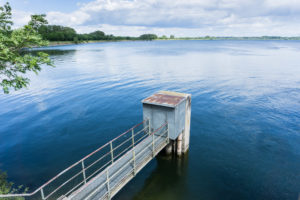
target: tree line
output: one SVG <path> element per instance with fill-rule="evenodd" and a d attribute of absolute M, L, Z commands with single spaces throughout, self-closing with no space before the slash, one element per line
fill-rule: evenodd
<path fill-rule="evenodd" d="M 109 41 L 132 40 L 154 40 L 158 39 L 165 40 L 171 39 L 188 40 L 299 40 L 300 37 L 289 37 L 271 36 L 249 37 L 217 37 L 213 36 L 195 37 L 183 37 L 175 38 L 174 34 L 169 37 L 164 35 L 160 37 L 154 34 L 143 34 L 138 37 L 126 36 L 115 36 L 110 34 L 106 34 L 102 31 L 98 30 L 90 33 L 78 34 L 73 28 L 57 25 L 48 25 L 46 24 L 39 27 L 38 32 L 42 36 L 44 40 L 53 41 L 72 41 L 75 43 L 79 43 L 81 42 L 94 40 L 95 41 L 99 40 L 105 41 L 105 40 Z"/>
<path fill-rule="evenodd" d="M 158 38 L 157 35 L 153 34 L 144 34 L 138 37 L 125 36 L 121 36 L 107 35 L 102 31 L 98 30 L 90 33 L 80 34 L 76 32 L 73 28 L 57 25 L 43 25 L 39 27 L 38 31 L 45 40 L 54 41 L 73 41 L 76 43 L 78 43 L 82 41 L 97 40 L 150 40 L 154 40 Z"/>

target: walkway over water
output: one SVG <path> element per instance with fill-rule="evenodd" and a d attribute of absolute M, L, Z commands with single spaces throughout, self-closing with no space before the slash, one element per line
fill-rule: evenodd
<path fill-rule="evenodd" d="M 79 200 L 83 199 L 87 200 L 98 199 L 110 199 L 124 186 L 149 162 L 169 143 L 169 132 L 167 123 L 162 124 L 159 128 L 151 132 L 150 123 L 149 119 L 144 121 L 130 129 L 101 147 L 66 169 L 49 181 L 33 192 L 25 194 L 20 194 L 0 195 L 0 197 L 24 197 L 27 199 L 62 199 Z"/>

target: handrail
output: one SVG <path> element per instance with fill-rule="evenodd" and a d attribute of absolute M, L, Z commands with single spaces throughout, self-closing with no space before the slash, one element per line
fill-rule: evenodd
<path fill-rule="evenodd" d="M 85 170 L 89 168 L 104 157 L 106 156 L 106 154 L 88 166 L 83 168 L 80 172 L 76 173 L 75 176 L 72 177 L 59 186 L 54 190 L 44 197 L 44 193 L 43 189 L 48 185 L 65 173 L 87 159 L 107 146 L 118 139 L 146 122 L 150 123 L 148 119 L 143 120 L 143 121 L 124 132 L 120 135 L 103 145 L 86 156 L 78 161 L 71 165 L 67 168 L 63 170 L 51 179 L 38 188 L 32 192 L 31 193 L 13 194 L 0 194 L 0 198 L 19 197 L 27 197 L 32 196 L 36 194 L 40 191 L 42 196 L 42 199 L 46 199 L 56 192 L 60 189 L 72 179 L 80 174 Z M 71 189 L 72 190 L 77 187 L 79 185 L 83 183 L 83 181 L 78 184 L 78 185 Z M 144 127 L 138 134 L 146 129 Z M 112 151 L 118 148 L 119 146 L 117 147 L 112 149 Z M 110 162 L 112 162 L 113 161 L 109 161 L 108 163 L 104 164 L 106 165 Z M 87 178 L 91 178 L 91 174 L 90 176 Z M 69 192 L 70 191 L 66 192 L 69 193 Z M 148 126 L 149 128 L 149 123 Z M 119 153 L 118 156 L 120 155 Z"/>
<path fill-rule="evenodd" d="M 95 194 L 103 187 L 108 184 L 109 184 L 111 178 L 112 178 L 118 175 L 118 173 L 122 171 L 126 166 L 131 164 L 134 160 L 135 159 L 134 157 L 131 159 L 120 168 L 111 175 L 106 175 L 110 177 L 107 179 L 96 188 L 98 189 L 96 189 L 90 193 L 89 194 L 88 196 L 83 199 L 87 200 L 88 199 Z M 167 134 L 166 141 L 168 141 L 168 123 L 166 122 L 153 132 L 149 135 L 153 135 L 166 126 L 166 128 L 167 130 L 162 133 L 157 135 L 159 138 L 153 139 L 153 142 L 158 141 L 163 135 Z M 108 174 L 108 170 L 111 168 L 107 167 L 103 172 L 100 173 L 104 174 L 104 173 Z M 139 155 L 146 150 L 148 149 L 146 148 L 144 148 L 144 149 L 136 154 L 137 157 Z M 121 184 L 121 182 L 119 182 L 112 186 L 114 188 Z M 135 171 L 134 170 L 134 169 L 131 169 L 129 174 Z M 148 147 L 152 145 L 152 143 L 151 143 L 147 145 L 145 146 Z M 104 194 L 106 195 L 110 193 L 110 191 L 109 191 Z M 132 149 L 134 152 L 135 147 L 133 147 Z M 122 180 L 125 179 L 123 176 Z M 125 156 L 124 154 L 122 157 Z"/>

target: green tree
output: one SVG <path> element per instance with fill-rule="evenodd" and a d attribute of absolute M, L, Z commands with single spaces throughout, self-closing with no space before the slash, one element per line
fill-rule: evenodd
<path fill-rule="evenodd" d="M 144 34 L 140 36 L 139 39 L 142 40 L 154 40 L 158 38 L 157 35 L 153 34 Z"/>
<path fill-rule="evenodd" d="M 0 171 L 0 194 L 18 193 L 26 193 L 28 190 L 28 188 L 23 188 L 23 186 L 19 186 L 18 188 L 13 188 L 13 184 L 14 185 L 12 182 L 8 182 L 7 179 L 7 174 L 5 172 L 1 172 L 1 169 Z M 18 200 L 25 199 L 21 197 L 17 197 L 15 198 L 3 198 L 3 200 Z"/>
<path fill-rule="evenodd" d="M 175 36 L 174 35 L 170 35 L 170 39 L 175 39 Z"/>
<path fill-rule="evenodd" d="M 78 36 L 77 35 L 76 31 L 73 28 L 56 25 L 46 25 L 42 24 L 38 29 L 39 34 L 41 34 L 43 38 L 44 39 L 52 41 L 73 41 L 74 37 Z"/>
<path fill-rule="evenodd" d="M 96 31 L 88 34 L 91 40 L 102 40 L 106 39 L 104 32 L 100 31 Z"/>
<path fill-rule="evenodd" d="M 206 41 L 207 40 L 210 40 L 212 38 L 209 36 L 205 36 Z"/>
<path fill-rule="evenodd" d="M 27 87 L 30 80 L 24 75 L 28 72 L 31 71 L 37 74 L 41 69 L 41 65 L 45 64 L 53 66 L 48 54 L 41 52 L 33 53 L 25 50 L 32 47 L 38 47 L 48 45 L 47 41 L 43 40 L 41 36 L 38 32 L 39 27 L 47 23 L 44 15 L 32 15 L 29 23 L 23 27 L 18 29 L 12 30 L 11 27 L 14 24 L 11 20 L 11 8 L 8 2 L 5 5 L 0 7 L 0 85 L 5 93 L 9 93 L 10 89 L 18 90 L 24 87 Z"/>
<path fill-rule="evenodd" d="M 78 37 L 77 36 L 73 38 L 74 43 L 77 44 L 79 43 Z"/>

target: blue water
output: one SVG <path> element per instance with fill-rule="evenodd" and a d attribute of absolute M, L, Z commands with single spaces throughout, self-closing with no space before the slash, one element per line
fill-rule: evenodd
<path fill-rule="evenodd" d="M 68 166 L 138 122 L 142 119 L 141 100 L 146 97 L 160 90 L 169 90 L 183 92 L 192 94 L 192 117 L 190 150 L 188 155 L 181 159 L 159 157 L 151 162 L 146 168 L 117 195 L 115 199 L 286 199 L 297 199 L 300 191 L 300 42 L 296 41 L 154 41 L 152 42 L 123 42 L 88 44 L 51 47 L 46 49 L 55 63 L 55 68 L 45 67 L 39 76 L 29 75 L 32 80 L 28 88 L 8 95 L 0 94 L 0 169 L 7 172 L 9 179 L 18 185 L 22 184 L 33 190 Z"/>

